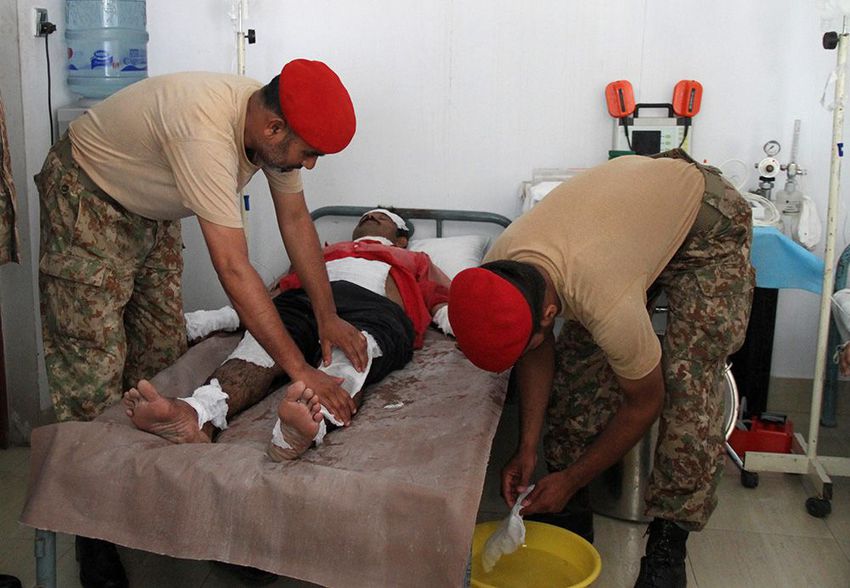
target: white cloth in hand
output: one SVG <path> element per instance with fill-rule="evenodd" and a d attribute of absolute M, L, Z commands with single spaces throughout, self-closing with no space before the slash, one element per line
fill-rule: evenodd
<path fill-rule="evenodd" d="M 203 310 L 196 311 L 185 314 L 187 335 L 190 342 L 197 340 L 217 331 L 231 331 L 235 330 L 239 327 L 240 323 L 238 315 L 234 309 L 228 306 L 226 306 L 220 309 L 211 311 Z"/>
<path fill-rule="evenodd" d="M 485 573 L 489 573 L 502 556 L 515 552 L 525 541 L 526 532 L 523 520 L 519 513 L 522 507 L 522 502 L 533 489 L 535 485 L 530 485 L 517 499 L 510 513 L 492 535 L 487 540 L 482 551 L 481 560 Z"/>

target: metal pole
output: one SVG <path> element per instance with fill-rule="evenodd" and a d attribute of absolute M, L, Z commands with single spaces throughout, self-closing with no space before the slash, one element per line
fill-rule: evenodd
<path fill-rule="evenodd" d="M 37 529 L 35 536 L 36 578 L 36 588 L 56 588 L 56 539 L 55 532 Z"/>
<path fill-rule="evenodd" d="M 838 213 L 841 163 L 843 152 L 843 133 L 846 66 L 848 43 L 848 35 L 845 28 L 838 37 L 837 76 L 835 87 L 835 106 L 833 114 L 833 135 L 831 149 L 831 158 L 825 251 L 824 256 L 824 272 L 821 298 L 820 317 L 818 329 L 817 348 L 807 450 L 807 456 L 811 460 L 817 456 L 817 447 L 820 417 L 822 404 L 830 318 L 830 298 L 834 288 L 834 270 L 837 217 Z"/>
<path fill-rule="evenodd" d="M 245 57 L 245 46 L 246 40 L 243 28 L 243 22 L 245 10 L 245 4 L 246 0 L 238 0 L 237 5 L 237 29 L 236 33 L 237 53 L 237 74 L 244 76 L 246 72 Z M 249 228 L 247 210 L 244 193 L 241 190 L 238 195 L 245 239 L 249 244 Z"/>
<path fill-rule="evenodd" d="M 237 30 L 236 34 L 237 46 L 237 73 L 240 75 L 245 75 L 245 37 L 243 28 L 244 8 L 244 4 L 245 0 L 239 0 L 237 8 Z"/>

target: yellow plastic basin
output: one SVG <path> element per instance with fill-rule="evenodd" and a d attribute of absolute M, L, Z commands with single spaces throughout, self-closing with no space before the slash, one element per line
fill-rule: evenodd
<path fill-rule="evenodd" d="M 471 586 L 479 588 L 543 588 L 547 587 L 568 588 L 579 588 L 589 586 L 601 572 L 601 558 L 595 548 L 580 536 L 559 527 L 537 522 L 526 522 L 526 543 L 512 554 L 502 556 L 490 573 L 485 573 L 481 561 L 481 553 L 487 539 L 500 526 L 500 520 L 476 524 L 473 540 Z"/>

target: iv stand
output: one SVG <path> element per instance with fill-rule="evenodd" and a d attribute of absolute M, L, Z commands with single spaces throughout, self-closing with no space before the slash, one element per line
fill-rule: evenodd
<path fill-rule="evenodd" d="M 781 454 L 761 452 L 747 452 L 744 459 L 746 469 L 752 471 L 764 471 L 805 474 L 804 480 L 814 488 L 815 495 L 806 500 L 807 511 L 814 517 L 825 517 L 831 512 L 832 486 L 830 475 L 850 476 L 850 457 L 818 457 L 817 448 L 826 364 L 830 314 L 830 297 L 834 287 L 834 273 L 835 249 L 841 166 L 843 154 L 843 135 L 846 68 L 849 38 L 846 16 L 841 33 L 828 33 L 824 35 L 823 44 L 826 49 L 837 49 L 837 77 L 835 87 L 835 103 L 833 115 L 833 127 L 824 265 L 824 270 L 818 330 L 816 359 L 808 437 L 805 441 L 800 433 L 795 434 L 792 454 Z"/>
<path fill-rule="evenodd" d="M 253 45 L 256 41 L 254 29 L 243 30 L 244 23 L 243 22 L 246 11 L 246 4 L 247 0 L 237 0 L 237 7 L 236 45 L 237 51 L 237 74 L 243 77 L 246 73 L 245 56 L 246 42 Z M 247 242 L 249 239 L 249 228 L 247 214 L 248 208 L 245 195 L 240 191 L 238 195 L 242 220 L 243 230 Z"/>

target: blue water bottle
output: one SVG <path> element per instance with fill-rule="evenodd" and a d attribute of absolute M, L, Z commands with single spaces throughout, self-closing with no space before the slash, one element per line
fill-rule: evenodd
<path fill-rule="evenodd" d="M 68 48 L 68 84 L 71 91 L 89 99 L 102 99 L 134 82 L 147 77 L 147 44 L 149 36 L 146 30 L 146 0 L 66 0 L 66 26 L 65 37 Z"/>

